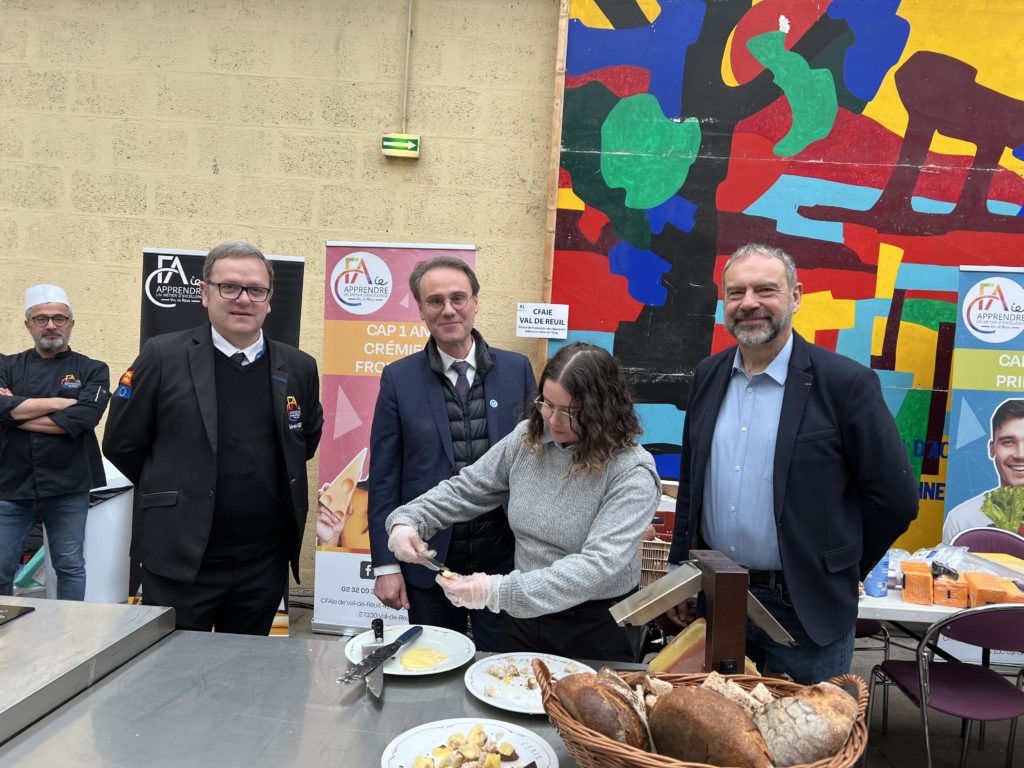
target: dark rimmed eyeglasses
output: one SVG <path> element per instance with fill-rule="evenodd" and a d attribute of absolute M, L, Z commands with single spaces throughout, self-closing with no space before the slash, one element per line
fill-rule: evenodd
<path fill-rule="evenodd" d="M 60 328 L 66 326 L 70 319 L 68 316 L 62 315 L 55 315 L 51 316 L 47 315 L 37 315 L 30 318 L 31 322 L 37 327 L 42 328 L 46 327 L 48 323 L 52 322 L 55 327 Z"/>
<path fill-rule="evenodd" d="M 543 398 L 539 398 L 534 401 L 534 406 L 544 419 L 549 419 L 554 416 L 560 419 L 567 419 L 571 427 L 576 425 L 577 419 L 576 415 L 567 411 L 556 408 L 550 404 L 543 400 Z"/>
<path fill-rule="evenodd" d="M 237 300 L 244 291 L 247 294 L 250 300 L 257 303 L 266 302 L 272 293 L 272 289 L 260 286 L 245 286 L 237 284 L 224 282 L 216 282 L 207 280 L 206 284 L 216 287 L 221 298 L 229 300 Z"/>

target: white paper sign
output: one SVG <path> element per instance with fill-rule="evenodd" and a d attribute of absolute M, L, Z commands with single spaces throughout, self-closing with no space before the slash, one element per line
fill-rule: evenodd
<path fill-rule="evenodd" d="M 517 303 L 517 325 L 516 336 L 521 337 L 546 338 L 566 339 L 568 331 L 568 316 L 569 306 L 565 304 Z"/>

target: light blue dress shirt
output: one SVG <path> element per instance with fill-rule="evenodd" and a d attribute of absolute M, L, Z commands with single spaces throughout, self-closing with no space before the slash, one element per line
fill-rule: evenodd
<path fill-rule="evenodd" d="M 751 570 L 777 570 L 781 568 L 773 499 L 773 475 L 776 441 L 793 341 L 791 335 L 785 346 L 763 372 L 748 377 L 737 347 L 730 380 L 717 418 L 704 485 L 701 533 L 708 545 Z"/>

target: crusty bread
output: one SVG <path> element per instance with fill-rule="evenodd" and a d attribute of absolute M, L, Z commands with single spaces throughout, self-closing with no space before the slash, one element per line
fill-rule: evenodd
<path fill-rule="evenodd" d="M 650 715 L 650 728 L 658 753 L 686 762 L 694 762 L 742 768 L 771 768 L 773 761 L 768 747 L 750 716 L 738 705 L 715 691 L 695 686 L 682 686 L 659 698 Z"/>
<path fill-rule="evenodd" d="M 554 688 L 554 693 L 570 715 L 580 723 L 616 741 L 649 751 L 652 747 L 647 727 L 633 703 L 624 696 L 618 685 L 599 674 L 587 673 L 577 673 L 558 680 Z M 630 687 L 620 680 L 621 685 L 628 691 Z"/>
<path fill-rule="evenodd" d="M 778 768 L 814 762 L 830 757 L 839 751 L 847 741 L 857 716 L 857 702 L 841 688 L 829 683 L 820 683 L 801 689 L 792 696 L 780 698 L 770 704 L 754 718 L 773 754 Z"/>

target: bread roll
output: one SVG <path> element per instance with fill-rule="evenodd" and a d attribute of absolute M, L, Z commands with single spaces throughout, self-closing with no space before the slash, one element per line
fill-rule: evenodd
<path fill-rule="evenodd" d="M 659 698 L 650 715 L 650 728 L 658 753 L 683 761 L 742 768 L 772 768 L 772 756 L 753 720 L 740 706 L 714 691 L 700 687 L 682 686 Z"/>
<path fill-rule="evenodd" d="M 554 693 L 570 715 L 580 723 L 612 739 L 648 751 L 652 749 L 647 727 L 631 701 L 624 697 L 616 684 L 599 674 L 579 673 L 564 677 L 555 684 Z M 628 691 L 629 687 L 620 680 L 620 684 Z"/>
<path fill-rule="evenodd" d="M 848 739 L 857 716 L 857 702 L 842 689 L 830 683 L 820 683 L 800 690 L 792 696 L 783 697 L 771 703 L 754 718 L 779 768 L 813 762 L 831 757 L 841 749 Z"/>

